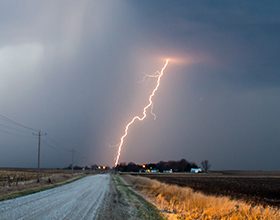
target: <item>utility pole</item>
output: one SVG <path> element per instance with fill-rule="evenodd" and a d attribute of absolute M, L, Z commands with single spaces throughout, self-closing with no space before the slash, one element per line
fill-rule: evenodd
<path fill-rule="evenodd" d="M 40 180 L 39 176 L 40 172 L 40 142 L 41 136 L 44 136 L 48 134 L 46 133 L 42 133 L 40 129 L 38 133 L 38 134 L 33 133 L 33 135 L 37 135 L 36 136 L 38 135 L 38 161 L 37 176 L 37 181 L 39 184 Z"/>
<path fill-rule="evenodd" d="M 72 175 L 73 177 L 73 173 L 74 161 L 74 153 L 77 152 L 72 149 L 70 152 L 72 152 Z"/>

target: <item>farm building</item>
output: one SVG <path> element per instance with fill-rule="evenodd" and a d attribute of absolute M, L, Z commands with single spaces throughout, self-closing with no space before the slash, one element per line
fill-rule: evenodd
<path fill-rule="evenodd" d="M 168 170 L 163 170 L 164 173 L 173 173 L 172 169 Z"/>
<path fill-rule="evenodd" d="M 149 169 L 144 172 L 146 172 L 151 173 L 149 172 L 154 173 L 158 173 L 160 171 L 156 169 L 150 169 L 152 170 Z"/>
<path fill-rule="evenodd" d="M 190 172 L 193 173 L 201 173 L 202 172 L 201 168 L 191 168 Z"/>

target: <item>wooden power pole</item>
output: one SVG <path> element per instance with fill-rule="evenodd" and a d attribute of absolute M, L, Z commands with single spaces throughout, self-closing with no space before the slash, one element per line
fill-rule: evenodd
<path fill-rule="evenodd" d="M 73 173 L 74 161 L 74 153 L 77 152 L 72 149 L 70 152 L 72 153 L 72 175 L 73 177 Z"/>
<path fill-rule="evenodd" d="M 33 133 L 33 135 L 39 136 L 38 137 L 38 161 L 37 176 L 37 181 L 39 184 L 40 180 L 39 176 L 40 172 L 40 142 L 41 136 L 44 136 L 48 134 L 46 133 L 42 133 L 40 129 L 38 133 L 38 134 Z"/>

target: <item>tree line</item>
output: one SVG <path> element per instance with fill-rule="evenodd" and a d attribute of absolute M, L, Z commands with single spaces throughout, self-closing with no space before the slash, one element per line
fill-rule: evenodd
<path fill-rule="evenodd" d="M 172 172 L 190 172 L 191 168 L 198 168 L 198 167 L 194 162 L 190 162 L 185 159 L 182 159 L 178 161 L 161 161 L 157 163 L 151 163 L 140 165 L 133 162 L 129 162 L 128 164 L 124 163 L 120 163 L 116 168 L 118 171 L 125 172 L 139 172 L 147 170 L 156 170 L 159 172 L 163 172 L 168 170 L 172 170 Z"/>

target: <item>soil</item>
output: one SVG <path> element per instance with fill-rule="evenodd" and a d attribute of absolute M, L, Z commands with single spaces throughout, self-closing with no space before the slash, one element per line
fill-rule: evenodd
<path fill-rule="evenodd" d="M 152 208 L 150 204 L 142 198 L 142 195 L 138 192 L 132 189 L 129 182 L 127 182 L 127 179 L 120 178 L 120 182 L 117 181 L 118 177 L 113 179 L 112 174 L 110 177 L 109 190 L 106 194 L 103 202 L 101 206 L 98 211 L 97 219 L 104 220 L 102 219 L 119 220 L 124 220 L 122 219 L 131 220 L 144 220 L 151 219 L 158 220 L 162 219 L 162 218 L 158 211 Z"/>
<path fill-rule="evenodd" d="M 107 219 L 118 220 L 125 219 L 129 219 L 130 217 L 129 208 L 130 208 L 128 204 L 127 204 L 123 195 L 117 188 L 116 185 L 112 179 L 112 176 L 110 176 L 109 191 L 105 197 L 105 199 L 98 211 L 99 214 L 97 218 L 98 220 Z"/>
<path fill-rule="evenodd" d="M 256 205 L 280 207 L 280 174 L 276 172 L 275 173 L 269 172 L 270 173 L 262 172 L 219 172 L 221 173 L 199 174 L 141 174 L 141 176 L 147 177 L 153 179 L 169 184 L 173 184 L 184 187 L 191 187 L 194 191 L 198 191 L 208 195 L 223 196 L 227 196 L 233 199 L 238 200 L 242 200 L 249 204 Z"/>

